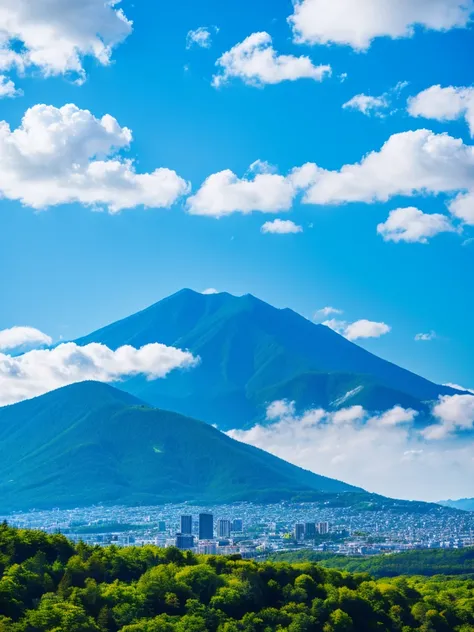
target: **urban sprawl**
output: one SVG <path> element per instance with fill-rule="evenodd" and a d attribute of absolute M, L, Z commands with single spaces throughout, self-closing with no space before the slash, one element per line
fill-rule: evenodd
<path fill-rule="evenodd" d="M 428 548 L 460 548 L 474 545 L 474 513 L 455 512 L 435 505 L 425 513 L 409 513 L 398 509 L 383 511 L 358 511 L 353 509 L 328 507 L 318 503 L 282 503 L 267 505 L 244 503 L 207 507 L 179 504 L 149 507 L 99 506 L 68 510 L 33 511 L 0 517 L 13 526 L 62 533 L 75 542 L 82 541 L 97 545 L 137 546 L 153 544 L 163 547 L 175 546 L 181 549 L 207 554 L 239 554 L 244 557 L 259 558 L 281 551 L 296 551 L 303 548 L 348 555 L 368 555 Z"/>

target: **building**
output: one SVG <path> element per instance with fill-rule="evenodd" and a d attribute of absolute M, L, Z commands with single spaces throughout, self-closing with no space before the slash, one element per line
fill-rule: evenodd
<path fill-rule="evenodd" d="M 305 534 L 305 525 L 300 523 L 296 524 L 295 525 L 294 532 L 294 536 L 296 541 L 300 541 L 304 540 Z"/>
<path fill-rule="evenodd" d="M 192 515 L 182 515 L 180 519 L 180 532 L 183 534 L 192 534 L 193 520 L 193 519 Z"/>
<path fill-rule="evenodd" d="M 237 533 L 242 533 L 243 531 L 243 523 L 242 519 L 233 519 L 232 524 L 231 531 Z"/>
<path fill-rule="evenodd" d="M 316 523 L 306 523 L 305 526 L 305 530 L 304 534 L 306 539 L 310 540 L 314 540 L 316 537 Z"/>
<path fill-rule="evenodd" d="M 197 551 L 199 554 L 214 555 L 217 553 L 217 543 L 213 541 L 210 541 L 206 542 L 204 541 L 199 543 Z"/>
<path fill-rule="evenodd" d="M 231 533 L 232 524 L 230 520 L 224 519 L 219 519 L 217 522 L 217 537 L 220 538 L 229 538 Z"/>
<path fill-rule="evenodd" d="M 194 537 L 193 535 L 178 533 L 176 537 L 175 543 L 176 547 L 182 550 L 188 550 L 194 548 Z"/>
<path fill-rule="evenodd" d="M 318 531 L 320 535 L 327 535 L 329 532 L 329 523 L 327 522 L 320 522 L 318 525 Z"/>
<path fill-rule="evenodd" d="M 158 528 L 159 532 L 165 532 L 166 530 L 166 522 L 162 521 L 159 521 L 158 524 Z"/>
<path fill-rule="evenodd" d="M 207 513 L 200 513 L 199 516 L 199 540 L 212 540 L 214 537 L 214 523 L 213 514 Z"/>

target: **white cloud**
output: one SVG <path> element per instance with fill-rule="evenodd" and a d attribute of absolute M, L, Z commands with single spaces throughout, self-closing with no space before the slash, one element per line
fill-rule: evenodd
<path fill-rule="evenodd" d="M 359 339 L 378 338 L 390 332 L 392 327 L 382 322 L 375 322 L 364 319 L 356 321 L 352 323 L 335 319 L 331 319 L 323 322 L 322 324 L 342 335 L 351 341 L 355 341 Z"/>
<path fill-rule="evenodd" d="M 418 415 L 415 411 L 398 407 L 379 415 L 371 415 L 361 407 L 354 407 L 334 412 L 317 409 L 297 414 L 295 402 L 284 401 L 274 408 L 269 418 L 274 424 L 262 426 L 258 425 L 249 430 L 234 430 L 228 433 L 233 438 L 266 450 L 290 462 L 320 474 L 352 483 L 368 490 L 393 497 L 436 501 L 441 497 L 458 497 L 472 495 L 472 482 L 474 474 L 474 463 L 471 444 L 459 443 L 443 440 L 433 442 L 424 438 L 413 423 Z M 276 414 L 279 408 L 283 414 Z"/>
<path fill-rule="evenodd" d="M 202 292 L 202 294 L 207 295 L 211 295 L 218 294 L 219 292 L 217 289 L 213 288 L 208 288 Z"/>
<path fill-rule="evenodd" d="M 317 81 L 321 81 L 331 74 L 331 67 L 327 65 L 315 66 L 309 57 L 305 56 L 296 57 L 292 55 L 280 55 L 273 49 L 271 36 L 265 32 L 254 33 L 225 53 L 217 60 L 216 64 L 221 70 L 213 77 L 213 86 L 218 87 L 224 84 L 231 78 L 238 78 L 248 85 L 257 86 L 268 84 L 277 84 L 284 81 L 294 81 L 298 79 L 307 78 Z"/>
<path fill-rule="evenodd" d="M 349 109 L 356 110 L 368 116 L 373 114 L 375 115 L 382 116 L 384 112 L 390 105 L 385 94 L 377 97 L 363 94 L 358 94 L 353 97 L 347 102 L 342 105 L 343 109 Z"/>
<path fill-rule="evenodd" d="M 256 161 L 250 168 L 246 177 L 240 178 L 230 170 L 225 170 L 208 177 L 197 192 L 187 200 L 188 211 L 192 214 L 220 217 L 236 212 L 247 214 L 256 211 L 267 213 L 272 213 L 290 210 L 296 195 L 303 190 L 312 179 L 313 168 L 305 166 L 294 170 L 285 177 L 274 172 L 273 167 L 262 161 Z"/>
<path fill-rule="evenodd" d="M 474 88 L 470 87 L 455 87 L 451 86 L 442 88 L 440 85 L 434 85 L 408 100 L 408 111 L 412 116 L 438 120 L 439 121 L 453 121 L 460 118 L 464 118 L 469 127 L 471 135 L 474 136 Z"/>
<path fill-rule="evenodd" d="M 358 111 L 367 116 L 373 116 L 383 117 L 389 114 L 393 114 L 396 110 L 388 112 L 393 100 L 399 98 L 400 94 L 409 84 L 405 81 L 400 81 L 393 87 L 386 92 L 379 96 L 372 96 L 361 93 L 354 96 L 350 100 L 343 104 L 343 109 L 350 109 Z"/>
<path fill-rule="evenodd" d="M 89 206 L 106 206 L 111 213 L 141 205 L 153 208 L 168 207 L 188 191 L 188 184 L 173 171 L 161 167 L 150 173 L 137 174 L 132 160 L 123 158 L 116 152 L 129 147 L 133 135 L 128 128 L 120 126 L 114 118 L 107 114 L 100 119 L 72 104 L 60 108 L 39 104 L 27 110 L 19 127 L 12 131 L 6 121 L 0 122 L 0 193 L 6 198 L 20 201 L 25 205 L 39 210 L 50 206 L 77 202 Z"/>
<path fill-rule="evenodd" d="M 270 404 L 267 408 L 266 413 L 266 420 L 274 420 L 290 416 L 290 417 L 294 416 L 296 410 L 295 406 L 295 402 L 291 402 L 287 400 L 276 400 Z"/>
<path fill-rule="evenodd" d="M 212 38 L 211 29 L 208 27 L 201 27 L 189 31 L 186 38 L 186 48 L 189 49 L 195 46 L 203 48 L 210 48 L 212 44 Z M 213 27 L 214 32 L 218 32 L 219 28 Z"/>
<path fill-rule="evenodd" d="M 91 56 L 102 65 L 110 64 L 113 48 L 122 42 L 132 32 L 132 25 L 119 7 L 120 0 L 90 0 L 79 2 L 73 0 L 0 0 L 0 70 L 8 70 L 15 68 L 20 71 L 30 68 L 37 68 L 46 76 L 70 73 L 81 83 L 85 78 L 83 59 Z M 16 45 L 19 41 L 22 47 L 19 53 Z"/>
<path fill-rule="evenodd" d="M 342 315 L 344 311 L 330 306 L 326 306 L 315 313 L 314 318 L 316 320 L 320 319 L 321 317 L 326 318 L 327 318 L 332 315 Z"/>
<path fill-rule="evenodd" d="M 451 383 L 447 383 L 443 385 L 454 389 L 457 390 L 465 392 L 469 392 L 474 394 L 474 389 L 466 388 L 460 385 Z"/>
<path fill-rule="evenodd" d="M 306 165 L 305 169 L 309 180 L 304 202 L 323 205 L 328 204 L 340 204 L 352 202 L 385 202 L 395 196 L 409 196 L 425 194 L 455 193 L 461 191 L 474 190 L 474 147 L 446 134 L 436 134 L 430 130 L 423 129 L 392 135 L 379 151 L 374 151 L 365 156 L 360 163 L 348 164 L 337 171 L 329 171 L 314 165 Z M 468 222 L 474 223 L 474 214 L 471 196 L 461 195 L 449 204 L 449 211 Z"/>
<path fill-rule="evenodd" d="M 18 96 L 21 96 L 22 92 L 19 90 L 17 90 L 13 81 L 4 75 L 0 75 L 0 98 L 10 98 Z"/>
<path fill-rule="evenodd" d="M 424 435 L 427 439 L 436 440 L 442 439 L 451 435 L 458 431 L 472 430 L 474 427 L 474 396 L 470 395 L 460 395 L 446 396 L 441 397 L 438 403 L 433 409 L 433 415 L 439 419 L 439 424 L 431 426 L 424 430 Z"/>
<path fill-rule="evenodd" d="M 52 345 L 52 338 L 35 328 L 19 326 L 16 326 L 11 328 L 0 331 L 0 351 L 9 351 L 20 348 L 27 347 L 32 347 L 46 345 Z"/>
<path fill-rule="evenodd" d="M 432 331 L 428 333 L 422 333 L 416 334 L 415 339 L 415 341 L 420 341 L 425 342 L 434 340 L 438 337 L 437 336 L 436 332 Z"/>
<path fill-rule="evenodd" d="M 449 209 L 453 216 L 465 223 L 469 225 L 474 225 L 474 193 L 472 190 L 470 193 L 464 194 L 458 194 L 454 200 L 449 203 Z"/>
<path fill-rule="evenodd" d="M 302 202 L 307 204 L 326 205 L 337 205 L 355 202 L 375 203 L 386 202 L 396 196 L 434 195 L 449 194 L 448 207 L 450 213 L 467 224 L 474 224 L 474 146 L 445 134 L 438 134 L 426 129 L 393 134 L 379 151 L 373 151 L 362 158 L 359 163 L 347 164 L 334 171 L 327 170 L 313 163 L 308 163 L 291 171 L 285 176 L 269 171 L 263 162 L 257 161 L 258 169 L 249 171 L 243 179 L 228 169 L 209 176 L 197 193 L 188 199 L 188 209 L 190 213 L 218 217 L 235 212 L 249 213 L 253 211 L 268 212 L 278 212 L 290 210 L 296 197 L 303 192 Z M 424 229 L 435 224 L 448 228 L 447 220 L 440 220 L 438 216 L 423 215 L 420 222 Z M 404 238 L 412 237 L 410 231 L 402 231 Z M 402 216 L 399 212 L 395 218 Z"/>
<path fill-rule="evenodd" d="M 289 19 L 296 43 L 348 45 L 357 50 L 366 50 L 375 38 L 381 37 L 400 38 L 413 36 L 416 25 L 427 30 L 444 31 L 454 28 L 467 26 L 474 11 L 474 0 L 357 0 L 294 0 L 294 13 Z"/>
<path fill-rule="evenodd" d="M 295 234 L 303 232 L 303 228 L 290 220 L 284 220 L 276 219 L 273 221 L 264 223 L 261 228 L 261 232 L 265 234 Z"/>
<path fill-rule="evenodd" d="M 127 377 L 143 374 L 151 380 L 165 377 L 173 369 L 194 367 L 198 360 L 191 353 L 160 344 L 150 344 L 138 349 L 126 345 L 114 351 L 103 345 L 94 343 L 81 347 L 73 343 L 66 343 L 51 349 L 30 351 L 22 355 L 14 357 L 0 353 L 0 405 L 6 405 L 43 394 L 54 389 L 74 383 L 90 380 L 105 382 L 115 382 Z"/>
<path fill-rule="evenodd" d="M 383 237 L 384 241 L 419 243 L 427 244 L 429 239 L 440 233 L 447 232 L 456 232 L 448 217 L 441 214 L 427 214 L 414 207 L 398 208 L 390 212 L 387 220 L 377 226 L 377 232 Z"/>

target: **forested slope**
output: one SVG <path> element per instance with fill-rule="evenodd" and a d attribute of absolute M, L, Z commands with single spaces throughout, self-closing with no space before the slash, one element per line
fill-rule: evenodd
<path fill-rule="evenodd" d="M 323 568 L 315 564 L 259 563 L 234 557 L 198 556 L 172 548 L 164 549 L 148 546 L 138 548 L 92 547 L 81 544 L 75 547 L 62 536 L 11 529 L 5 523 L 0 530 L 0 632 L 262 632 L 364 632 L 377 631 L 468 632 L 474 630 L 474 581 L 439 577 L 429 580 L 418 577 L 375 581 L 365 574 L 353 575 Z"/>

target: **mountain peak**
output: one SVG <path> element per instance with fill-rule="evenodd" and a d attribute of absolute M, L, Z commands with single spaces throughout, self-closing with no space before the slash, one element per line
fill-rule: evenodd
<path fill-rule="evenodd" d="M 129 344 L 137 348 L 155 342 L 188 350 L 202 359 L 198 368 L 184 372 L 175 372 L 163 380 L 150 381 L 136 376 L 118 386 L 150 404 L 202 419 L 225 430 L 245 427 L 264 420 L 270 394 L 275 399 L 294 398 L 299 406 L 331 407 L 334 402 L 343 401 L 348 392 L 355 389 L 361 393 L 357 402 L 371 411 L 377 412 L 408 402 L 421 413 L 427 412 L 427 402 L 453 391 L 437 385 L 372 354 L 324 326 L 315 324 L 288 308 L 278 309 L 250 294 L 235 296 L 228 293 L 203 294 L 190 289 L 184 289 L 140 312 L 93 333 L 77 342 L 81 344 L 100 342 L 113 349 Z M 319 373 L 323 378 L 314 378 Z"/>

